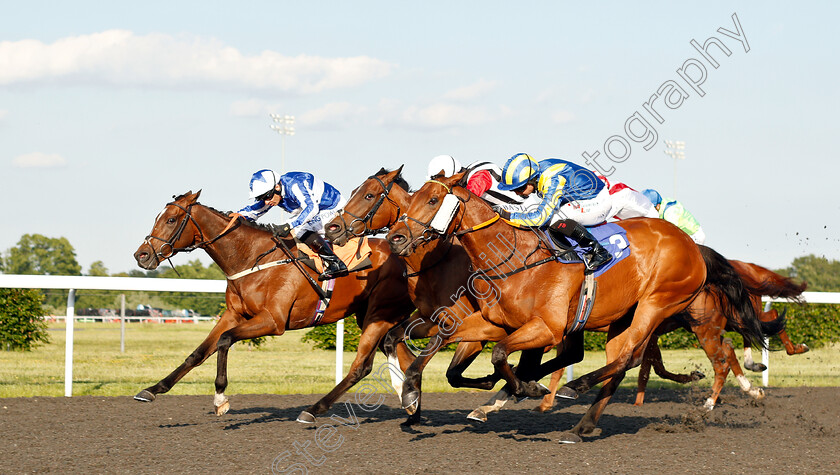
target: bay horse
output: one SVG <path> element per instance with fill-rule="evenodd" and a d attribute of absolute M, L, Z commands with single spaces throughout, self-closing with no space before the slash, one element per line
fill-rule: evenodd
<path fill-rule="evenodd" d="M 808 287 L 806 282 L 798 284 L 791 279 L 780 275 L 768 269 L 758 265 L 735 260 L 731 260 L 732 265 L 737 269 L 743 280 L 756 289 L 754 295 L 788 299 L 796 303 L 803 303 L 801 294 Z M 809 351 L 809 347 L 805 343 L 794 344 L 783 329 L 778 335 L 788 355 L 802 354 Z M 764 365 L 753 361 L 750 345 L 744 345 L 744 365 L 748 370 L 759 372 L 766 370 Z M 753 303 L 761 320 L 768 321 L 778 318 L 778 313 L 774 308 L 764 313 L 760 297 L 754 298 Z"/>
<path fill-rule="evenodd" d="M 157 268 L 160 262 L 182 252 L 203 248 L 228 277 L 225 295 L 226 309 L 204 341 L 171 373 L 159 382 L 137 394 L 134 399 L 153 402 L 157 394 L 168 392 L 183 376 L 218 351 L 214 404 L 216 414 L 220 416 L 227 412 L 230 405 L 224 393 L 228 383 L 227 372 L 228 351 L 236 341 L 271 335 L 279 336 L 287 331 L 333 323 L 355 313 L 362 331 L 356 356 L 346 377 L 331 391 L 299 416 L 298 422 L 314 423 L 316 415 L 323 414 L 343 394 L 371 371 L 376 349 L 387 331 L 406 318 L 414 308 L 407 294 L 404 262 L 391 253 L 386 242 L 380 239 L 370 239 L 371 267 L 335 280 L 332 299 L 320 318 L 315 318 L 320 299 L 302 272 L 308 272 L 310 279 L 317 277 L 317 273 L 297 263 L 294 242 L 277 242 L 270 227 L 252 223 L 240 217 L 236 218 L 198 203 L 200 192 L 183 194 L 166 205 L 155 221 L 152 230 L 134 254 L 139 267 L 150 270 Z M 409 353 L 403 350 L 393 357 L 401 360 L 403 368 L 410 362 Z M 289 255 L 282 251 L 284 244 L 290 249 Z M 252 271 L 259 262 L 264 269 Z"/>
<path fill-rule="evenodd" d="M 478 311 L 478 302 L 474 293 L 465 291 L 471 276 L 469 257 L 456 238 L 441 246 L 420 244 L 414 253 L 402 257 L 407 265 L 408 293 L 418 312 L 388 332 L 383 345 L 387 352 L 392 352 L 394 347 L 406 338 L 427 338 L 437 333 L 440 323 L 436 314 L 440 309 L 454 305 L 472 312 Z M 345 245 L 351 237 L 377 234 L 389 228 L 397 222 L 402 210 L 407 209 L 411 196 L 407 182 L 401 176 L 402 166 L 392 171 L 382 169 L 367 179 L 352 192 L 342 212 L 325 226 L 325 234 L 330 241 L 340 246 Z M 497 375 L 484 378 L 465 378 L 462 373 L 478 355 L 484 345 L 480 342 L 465 342 L 459 344 L 446 375 L 449 384 L 454 387 L 489 389 L 500 379 Z M 410 424 L 420 420 L 420 404 L 419 400 L 406 408 L 411 415 L 405 423 Z"/>
<path fill-rule="evenodd" d="M 428 182 L 413 195 L 408 210 L 387 236 L 394 253 L 408 256 L 423 242 L 444 241 L 452 234 L 458 237 L 486 286 L 498 292 L 499 298 L 489 303 L 486 298 L 479 299 L 480 311 L 462 317 L 451 306 L 444 316 L 451 331 L 438 333 L 437 341 L 430 341 L 428 351 L 416 359 L 407 370 L 402 395 L 404 408 L 419 398 L 418 382 L 424 367 L 440 347 L 454 341 L 496 341 L 491 360 L 497 372 L 505 379 L 515 396 L 539 397 L 545 394 L 532 382 L 524 383 L 511 370 L 506 358 L 513 351 L 545 348 L 580 338 L 581 331 L 566 334 L 574 324 L 574 314 L 584 276 L 582 264 L 559 264 L 533 230 L 509 225 L 487 204 L 473 195 L 462 185 L 463 173 Z M 573 398 L 601 382 L 605 382 L 594 403 L 576 426 L 562 436 L 561 443 L 581 442 L 581 436 L 593 433 L 600 415 L 628 369 L 639 364 L 649 340 L 661 322 L 686 308 L 705 286 L 707 275 L 705 258 L 689 236 L 667 221 L 640 218 L 623 221 L 620 225 L 626 233 L 630 254 L 597 279 L 600 291 L 584 329 L 609 327 L 606 348 L 607 365 L 564 385 L 558 394 L 562 397 Z M 727 294 L 729 304 L 740 311 L 734 317 L 756 320 L 747 298 Z M 565 351 L 549 372 L 582 360 L 582 345 L 573 345 L 576 351 Z M 432 223 L 444 203 L 453 199 L 458 203 L 448 220 L 441 221 L 442 231 L 433 229 Z M 511 251 L 503 263 L 496 263 L 487 257 L 493 246 Z M 506 273 L 500 264 L 515 262 L 519 267 Z"/>
<path fill-rule="evenodd" d="M 763 388 L 753 386 L 744 375 L 730 342 L 723 334 L 727 331 L 740 331 L 743 322 L 734 318 L 733 313 L 724 308 L 727 303 L 725 295 L 728 283 L 736 283 L 740 279 L 744 289 L 730 288 L 730 292 L 739 293 L 745 291 L 754 311 L 759 317 L 751 326 L 759 325 L 761 334 L 767 336 L 784 333 L 784 317 L 776 314 L 761 316 L 761 295 L 796 299 L 804 288 L 789 281 L 780 280 L 778 275 L 762 267 L 731 260 L 725 265 L 722 261 L 723 257 L 702 244 L 700 250 L 707 264 L 707 274 L 713 277 L 686 310 L 668 318 L 657 327 L 645 351 L 638 375 L 635 405 L 642 405 L 651 367 L 661 378 L 684 384 L 702 379 L 706 376 L 697 370 L 687 374 L 672 373 L 665 368 L 658 342 L 660 336 L 681 328 L 693 333 L 712 364 L 715 375 L 712 387 L 712 393 L 704 402 L 704 408 L 710 411 L 714 408 L 729 372 L 733 373 L 742 391 L 756 399 L 764 398 Z M 489 402 L 473 411 L 468 417 L 473 420 L 485 421 L 488 414 L 500 410 L 510 396 L 503 390 L 491 398 Z M 550 392 L 545 396 L 536 410 L 543 413 L 553 407 L 556 393 L 563 373 L 562 369 L 553 373 L 548 388 Z M 749 337 L 759 334 L 753 330 L 746 335 L 745 346 L 749 344 Z M 607 332 L 609 328 L 605 327 L 592 330 L 598 332 Z M 724 274 L 723 278 L 713 278 L 717 274 Z M 762 281 L 757 280 L 756 275 L 764 276 Z M 744 269 L 749 269 L 752 274 L 746 275 Z"/>

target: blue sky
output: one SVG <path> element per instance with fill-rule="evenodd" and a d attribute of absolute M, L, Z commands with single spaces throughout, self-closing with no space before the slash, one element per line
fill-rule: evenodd
<path fill-rule="evenodd" d="M 405 164 L 405 178 L 418 187 L 429 158 L 446 152 L 462 161 L 489 160 L 501 164 L 514 153 L 526 152 L 539 159 L 555 157 L 583 163 L 582 153 L 601 153 L 599 162 L 615 168 L 610 179 L 674 196 L 674 161 L 664 154 L 664 140 L 686 141 L 686 159 L 676 163 L 676 196 L 701 221 L 710 245 L 728 257 L 777 268 L 809 252 L 840 260 L 840 205 L 836 197 L 838 72 L 835 3 L 749 3 L 598 3 L 598 7 L 572 2 L 250 2 L 52 2 L 6 2 L 0 22 L 0 203 L 4 212 L 0 249 L 5 252 L 27 232 L 69 238 L 85 271 L 98 259 L 113 273 L 135 268 L 132 254 L 150 229 L 156 215 L 172 195 L 202 188 L 201 202 L 222 210 L 235 210 L 247 203 L 247 179 L 256 168 L 280 168 L 282 138 L 270 130 L 270 112 L 295 115 L 297 134 L 286 140 L 286 170 L 309 170 L 347 194 L 372 172 Z M 673 110 L 658 102 L 661 124 L 643 106 L 669 80 L 680 86 L 687 95 Z M 693 58 L 706 69 L 702 98 L 676 71 Z M 637 111 L 657 133 L 646 142 L 630 141 L 624 123 Z M 689 42 L 704 43 L 713 35 L 732 52 L 729 57 L 711 45 L 714 69 Z M 616 134 L 632 147 L 622 163 L 605 157 L 605 142 L 616 156 L 622 155 Z M 735 12 L 749 47 L 717 30 L 736 31 Z M 700 70 L 688 67 L 685 74 L 698 79 Z M 177 262 L 207 256 L 201 250 Z"/>

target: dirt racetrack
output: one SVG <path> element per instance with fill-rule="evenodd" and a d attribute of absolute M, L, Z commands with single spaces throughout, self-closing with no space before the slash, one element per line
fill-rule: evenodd
<path fill-rule="evenodd" d="M 465 414 L 488 398 L 488 393 L 425 394 L 424 401 L 425 424 L 409 428 L 400 427 L 405 416 L 392 393 L 379 408 L 366 413 L 351 394 L 345 404 L 338 404 L 318 420 L 318 429 L 293 422 L 300 411 L 318 399 L 318 395 L 233 395 L 230 413 L 220 418 L 212 414 L 212 396 L 160 396 L 154 403 L 139 403 L 128 397 L 18 398 L 0 400 L 0 435 L 3 441 L 1 473 L 265 473 L 289 471 L 320 473 L 465 473 L 509 471 L 531 473 L 840 473 L 840 391 L 836 388 L 769 388 L 765 399 L 756 403 L 733 388 L 726 388 L 717 409 L 708 414 L 698 408 L 705 394 L 704 389 L 650 390 L 644 407 L 632 406 L 633 391 L 620 390 L 600 421 L 601 433 L 578 445 L 558 445 L 558 434 L 574 425 L 594 398 L 595 390 L 571 403 L 561 403 L 547 415 L 530 411 L 537 403 L 526 400 L 490 417 L 489 422 L 479 425 L 466 421 Z"/>

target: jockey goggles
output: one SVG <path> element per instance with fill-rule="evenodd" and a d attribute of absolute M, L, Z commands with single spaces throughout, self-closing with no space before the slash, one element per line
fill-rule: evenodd
<path fill-rule="evenodd" d="M 277 191 L 275 188 L 271 188 L 270 190 L 263 194 L 256 197 L 256 200 L 266 202 L 272 199 Z"/>

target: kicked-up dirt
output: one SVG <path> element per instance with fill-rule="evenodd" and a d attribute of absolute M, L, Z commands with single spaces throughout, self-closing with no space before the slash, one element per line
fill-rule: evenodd
<path fill-rule="evenodd" d="M 481 425 L 467 420 L 464 416 L 488 399 L 490 393 L 472 392 L 423 395 L 424 424 L 408 427 L 400 426 L 406 415 L 393 394 L 384 395 L 384 404 L 377 407 L 374 397 L 360 402 L 352 393 L 311 426 L 294 422 L 298 414 L 321 396 L 317 395 L 233 395 L 230 412 L 219 418 L 212 413 L 212 396 L 161 396 L 153 403 L 139 403 L 128 397 L 24 398 L 0 399 L 0 439 L 3 443 L 0 473 L 449 473 L 509 472 L 528 473 L 840 473 L 840 390 L 836 388 L 768 388 L 766 399 L 754 401 L 735 388 L 725 388 L 720 404 L 709 414 L 700 408 L 705 394 L 700 388 L 648 390 L 645 406 L 633 407 L 633 391 L 619 390 L 599 423 L 600 433 L 577 445 L 558 444 L 559 434 L 573 426 L 593 400 L 596 390 L 575 401 L 560 401 L 551 413 L 533 413 L 536 401 L 513 403 Z"/>

